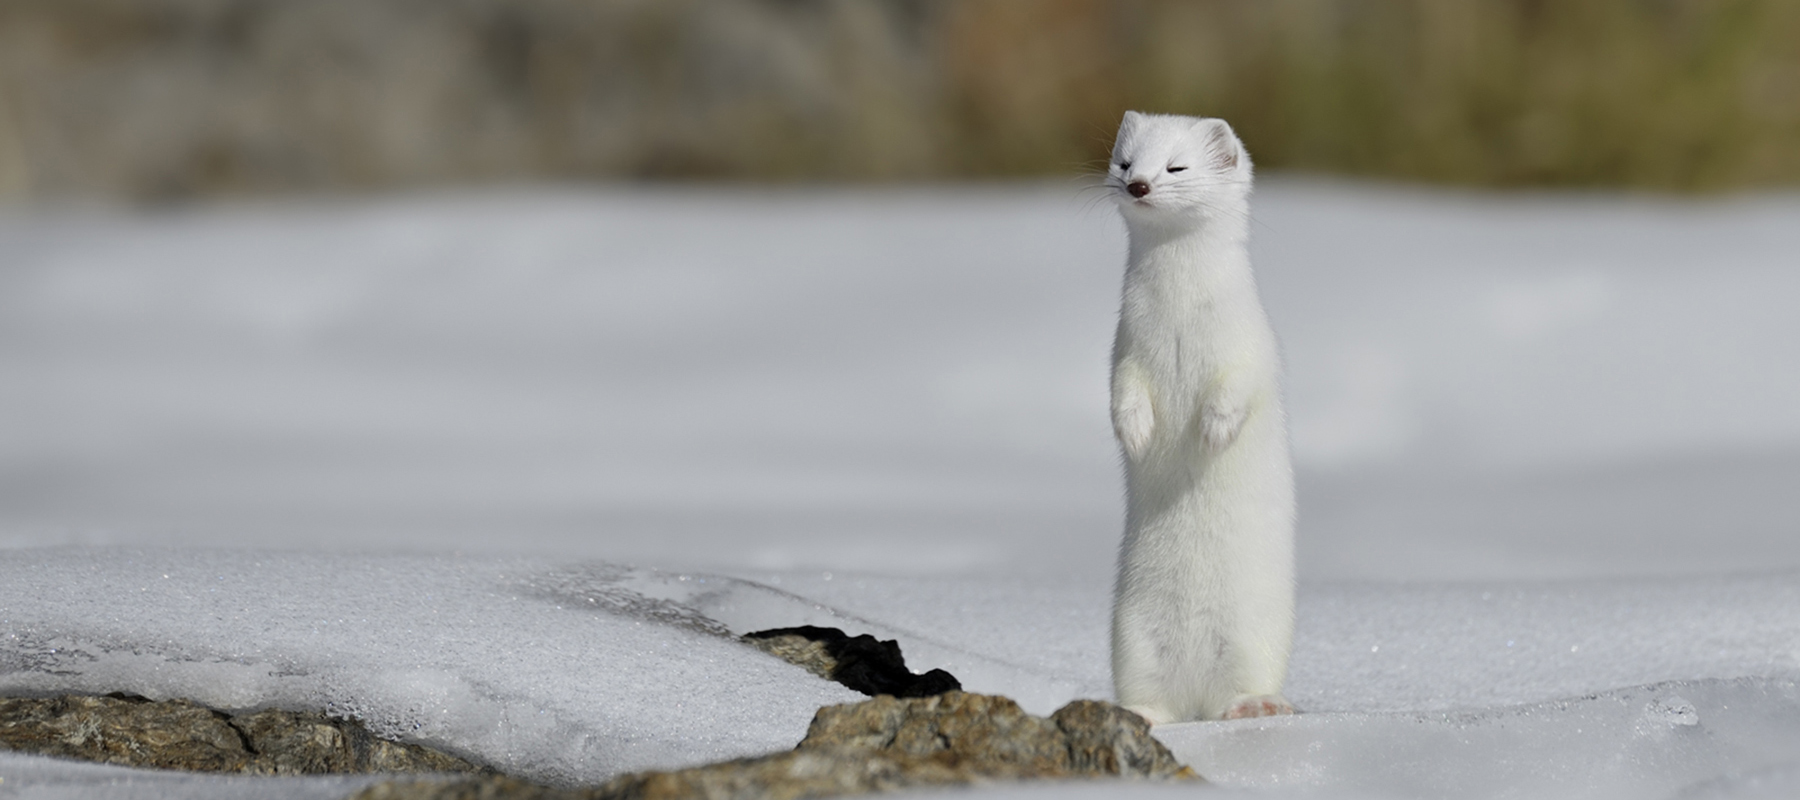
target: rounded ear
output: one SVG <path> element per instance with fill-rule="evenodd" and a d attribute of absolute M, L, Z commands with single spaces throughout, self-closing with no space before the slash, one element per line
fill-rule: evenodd
<path fill-rule="evenodd" d="M 1204 118 L 1197 121 L 1193 127 L 1206 155 L 1209 166 L 1218 171 L 1225 172 L 1235 171 L 1242 162 L 1242 147 L 1228 123 L 1221 119 L 1213 118 Z"/>
<path fill-rule="evenodd" d="M 1129 129 L 1135 129 L 1143 122 L 1145 115 L 1135 111 L 1127 110 L 1124 114 L 1118 129 L 1122 132 Z"/>
<path fill-rule="evenodd" d="M 1123 117 L 1115 135 L 1114 146 L 1115 151 L 1124 145 L 1127 139 L 1132 135 L 1143 119 L 1143 115 L 1134 111 L 1126 111 Z"/>

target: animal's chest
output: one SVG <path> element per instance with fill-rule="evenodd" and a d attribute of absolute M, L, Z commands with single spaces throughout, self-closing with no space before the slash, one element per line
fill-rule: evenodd
<path fill-rule="evenodd" d="M 1138 361 L 1152 374 L 1163 377 L 1160 388 L 1185 394 L 1204 387 L 1233 359 L 1233 354 L 1246 346 L 1240 334 L 1241 326 L 1233 324 L 1230 306 L 1208 296 L 1174 295 L 1166 293 L 1142 297 L 1136 308 L 1127 307 L 1122 319 L 1122 334 L 1128 342 L 1129 357 Z"/>

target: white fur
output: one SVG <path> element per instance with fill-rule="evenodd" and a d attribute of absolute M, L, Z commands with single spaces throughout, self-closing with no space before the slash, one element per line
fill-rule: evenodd
<path fill-rule="evenodd" d="M 1113 674 L 1118 701 L 1155 723 L 1292 712 L 1281 695 L 1292 638 L 1294 491 L 1276 340 L 1258 295 L 1246 248 L 1252 164 L 1237 138 L 1222 120 L 1127 112 L 1118 133 L 1107 179 L 1128 229 L 1130 246 L 1112 369 L 1112 415 L 1124 456 L 1128 504 L 1113 617 Z M 1133 181 L 1147 182 L 1149 193 L 1135 199 L 1127 189 Z"/>

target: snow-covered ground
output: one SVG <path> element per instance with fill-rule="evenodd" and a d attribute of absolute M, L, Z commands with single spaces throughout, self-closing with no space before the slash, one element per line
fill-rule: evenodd
<path fill-rule="evenodd" d="M 854 696 L 724 638 L 723 633 L 816 622 L 900 639 L 914 668 L 947 667 L 972 690 L 1005 693 L 1041 714 L 1074 697 L 1107 696 L 1107 587 L 1120 510 L 1104 377 L 1124 239 L 1111 210 L 1058 186 L 896 190 L 548 189 L 131 213 L 77 209 L 0 215 L 0 637 L 0 691 L 129 691 L 236 707 L 323 705 L 528 776 L 569 783 L 792 746 L 815 707 Z M 1214 782 L 1261 792 L 1381 797 L 1760 797 L 1800 794 L 1800 298 L 1800 196 L 1686 202 L 1549 195 L 1492 196 L 1266 180 L 1256 199 L 1255 251 L 1267 302 L 1285 342 L 1302 498 L 1300 623 L 1289 694 L 1308 714 L 1283 720 L 1163 726 L 1157 735 Z M 356 781 L 185 778 L 0 754 L 0 797 L 339 797 Z"/>

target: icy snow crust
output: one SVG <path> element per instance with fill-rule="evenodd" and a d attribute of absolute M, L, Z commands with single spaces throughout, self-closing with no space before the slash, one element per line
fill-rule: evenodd
<path fill-rule="evenodd" d="M 971 690 L 1007 694 L 1039 714 L 1077 697 L 1108 697 L 1107 616 L 1120 505 L 1103 385 L 1124 241 L 1111 213 L 1053 187 L 907 191 L 550 190 L 132 214 L 80 210 L 0 216 L 0 692 L 125 691 L 244 708 L 331 708 L 385 731 L 548 782 L 573 783 L 792 747 L 817 707 L 857 697 L 732 640 L 756 628 L 818 623 L 900 640 L 912 669 L 948 668 Z M 1253 255 L 1287 353 L 1302 503 L 1300 612 L 1289 695 L 1307 713 L 1288 719 L 1163 726 L 1156 734 L 1217 785 L 1262 796 L 1519 798 L 1800 797 L 1800 318 L 1791 308 L 1800 291 L 1800 197 L 1696 203 L 1542 196 L 1500 198 L 1263 181 Z M 340 797 L 362 780 L 174 776 L 0 753 L 0 797 Z M 1114 797 L 1118 786 L 984 787 L 982 797 Z M 1193 795 L 1193 787 L 1135 787 L 1132 796 Z"/>
<path fill-rule="evenodd" d="M 195 776 L 177 772 L 133 769 L 43 758 L 0 751 L 0 797 L 40 800 L 150 800 L 156 798 L 181 798 L 185 800 L 339 800 L 381 778 L 371 776 L 346 776 L 291 778 Z"/>
<path fill-rule="evenodd" d="M 320 708 L 365 720 L 373 730 L 447 748 L 510 772 L 558 782 L 594 781 L 620 771 L 721 760 L 790 747 L 803 735 L 816 707 L 861 697 L 731 640 L 721 627 L 695 615 L 670 614 L 666 604 L 618 585 L 616 570 L 600 569 L 571 591 L 546 564 L 430 558 L 341 557 L 225 551 L 55 550 L 5 550 L 2 622 L 6 629 L 0 690 L 36 693 L 125 691 L 156 699 L 184 697 L 225 709 Z"/>
<path fill-rule="evenodd" d="M 971 690 L 1009 694 L 1039 714 L 1077 697 L 1107 696 L 1105 583 L 805 574 L 723 576 L 542 560 L 175 549 L 57 548 L 6 551 L 0 558 L 0 692 L 125 691 L 152 697 L 191 697 L 226 709 L 323 707 L 363 719 L 382 732 L 445 748 L 513 772 L 559 783 L 595 782 L 619 771 L 692 764 L 792 747 L 817 707 L 859 698 L 731 639 L 731 635 L 786 623 L 828 624 L 903 639 L 913 669 L 948 668 Z M 1221 785 L 1407 797 L 1644 797 L 1704 783 L 1717 793 L 1748 773 L 1777 781 L 1800 757 L 1800 574 L 1748 578 L 1493 585 L 1325 584 L 1305 590 L 1289 697 L 1309 713 L 1290 719 L 1163 726 L 1156 733 L 1184 760 Z"/>

